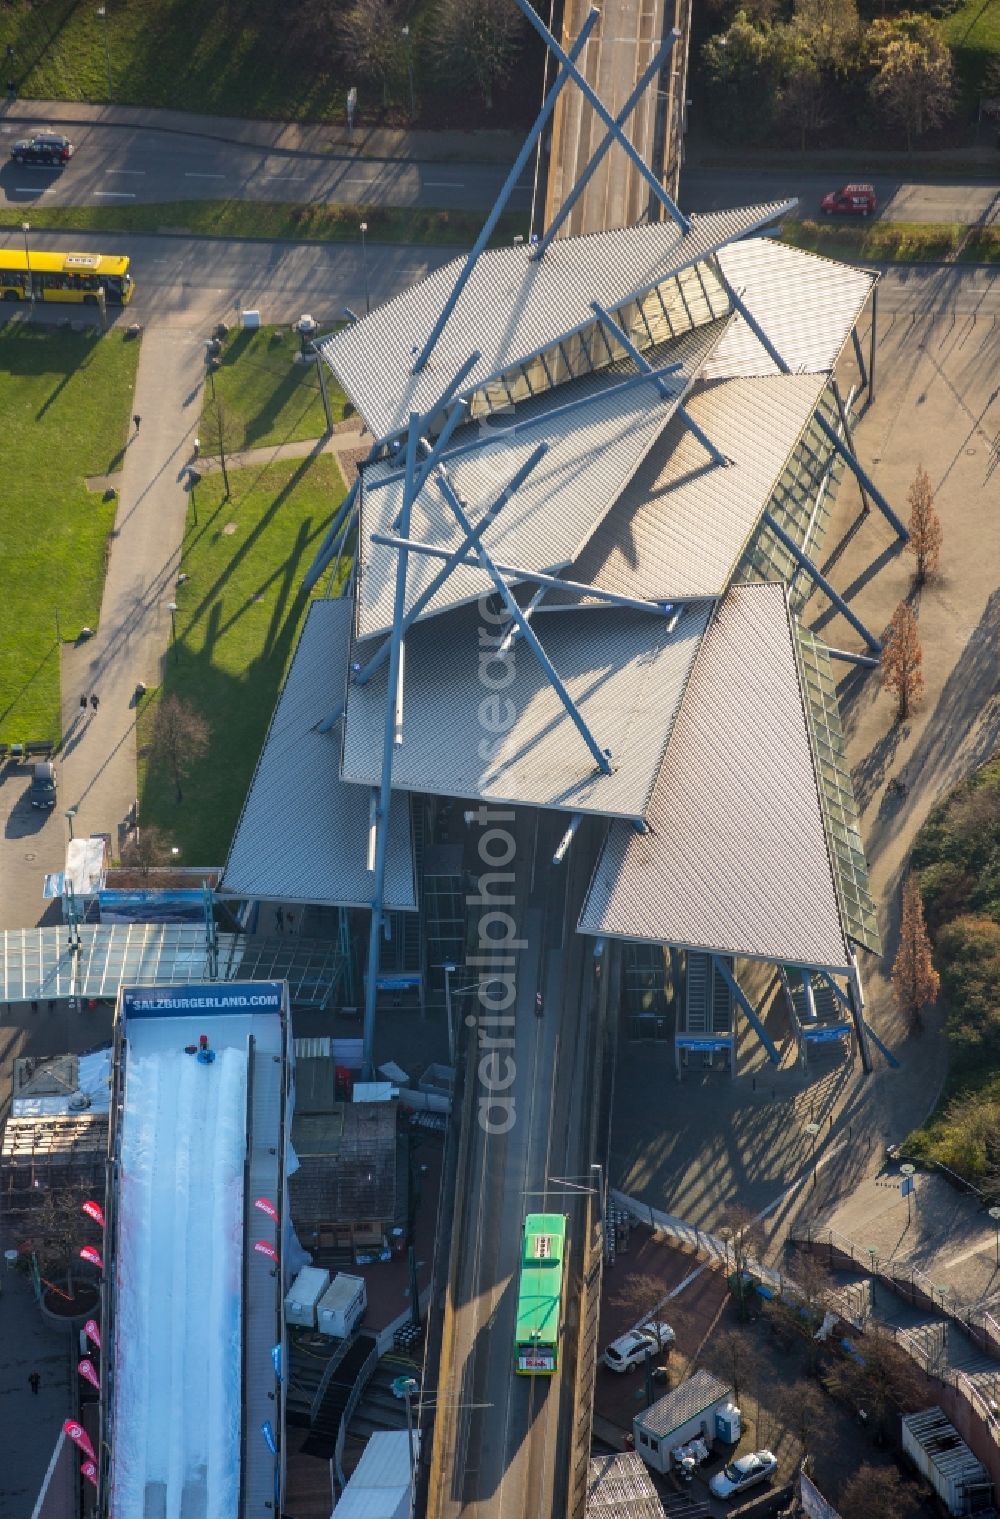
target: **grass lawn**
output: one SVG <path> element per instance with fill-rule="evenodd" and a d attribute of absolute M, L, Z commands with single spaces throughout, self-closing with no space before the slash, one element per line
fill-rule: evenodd
<path fill-rule="evenodd" d="M 221 475 L 206 475 L 197 488 L 197 525 L 189 518 L 183 550 L 183 570 L 192 578 L 178 588 L 177 642 L 166 665 L 164 686 L 145 700 L 138 724 L 140 818 L 159 827 L 189 865 L 223 865 L 309 600 L 300 584 L 332 513 L 345 491 L 335 459 L 324 456 L 311 460 L 278 461 L 263 469 L 230 470 L 231 498 L 224 501 Z M 163 693 L 177 693 L 209 721 L 210 747 L 183 784 L 184 799 L 178 805 L 167 767 L 149 758 L 155 703 Z"/>
<path fill-rule="evenodd" d="M 327 428 L 315 364 L 300 364 L 295 361 L 300 339 L 286 326 L 266 325 L 257 330 L 233 329 L 224 340 L 221 366 L 215 373 L 215 393 L 241 436 L 240 447 L 260 447 L 322 437 Z M 327 389 L 335 424 L 350 414 L 347 397 L 327 370 Z M 204 453 L 215 453 L 209 417 L 204 413 L 199 428 Z M 205 387 L 206 406 L 210 403 L 211 387 Z"/>
<path fill-rule="evenodd" d="M 872 222 L 863 224 L 789 219 L 783 223 L 783 241 L 802 248 L 846 261 L 875 262 L 905 262 L 942 261 L 957 250 L 969 228 L 957 223 Z M 1000 262 L 1000 228 L 976 228 L 959 257 L 960 261 L 988 263 Z"/>
<path fill-rule="evenodd" d="M 976 100 L 985 82 L 985 75 L 990 63 L 1000 55 L 1000 7 L 995 0 L 962 0 L 957 8 L 943 23 L 946 38 L 954 51 L 957 70 L 970 101 Z"/>
<path fill-rule="evenodd" d="M 117 505 L 86 489 L 85 479 L 118 469 L 127 435 L 140 344 L 114 333 L 102 338 L 10 321 L 0 328 L 0 415 L 3 434 L 3 495 L 0 511 L 0 741 L 56 739 L 61 735 L 58 624 L 63 639 L 74 639 L 84 625 L 97 626 L 109 538 Z"/>
<path fill-rule="evenodd" d="M 132 233 L 158 233 L 162 231 L 218 237 L 242 237 L 274 241 L 331 241 L 359 243 L 358 222 L 367 221 L 369 243 L 470 247 L 486 220 L 486 212 L 437 210 L 432 208 L 399 208 L 204 200 L 121 206 L 76 205 L 31 208 L 31 225 L 37 229 Z M 527 235 L 528 213 L 503 212 L 489 246 L 508 245 L 516 235 Z M 21 226 L 23 208 L 0 207 L 0 226 Z"/>

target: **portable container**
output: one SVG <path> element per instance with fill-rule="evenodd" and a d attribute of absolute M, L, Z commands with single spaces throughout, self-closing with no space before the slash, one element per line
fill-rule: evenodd
<path fill-rule="evenodd" d="M 330 1271 L 315 1267 L 305 1267 L 300 1271 L 285 1298 L 285 1323 L 296 1327 L 315 1328 L 317 1304 L 330 1284 Z"/>
<path fill-rule="evenodd" d="M 992 1506 L 992 1486 L 989 1474 L 940 1409 L 935 1407 L 902 1418 L 902 1441 L 904 1450 L 954 1517 L 989 1510 Z"/>
<path fill-rule="evenodd" d="M 348 1338 L 365 1312 L 367 1305 L 366 1284 L 364 1278 L 339 1272 L 317 1303 L 317 1326 L 320 1332 L 334 1338 Z"/>
<path fill-rule="evenodd" d="M 669 1472 L 671 1465 L 671 1449 L 700 1436 L 710 1445 L 717 1436 L 716 1419 L 717 1412 L 727 1406 L 731 1407 L 732 1387 L 705 1370 L 701 1368 L 671 1392 L 633 1419 L 633 1429 L 636 1451 L 650 1468 L 661 1473 Z"/>
<path fill-rule="evenodd" d="M 741 1413 L 734 1403 L 728 1401 L 721 1408 L 717 1408 L 715 1416 L 715 1435 L 722 1443 L 735 1445 L 740 1441 L 742 1431 Z"/>

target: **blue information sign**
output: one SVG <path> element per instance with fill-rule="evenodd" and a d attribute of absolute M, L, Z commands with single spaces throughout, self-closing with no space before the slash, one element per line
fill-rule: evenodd
<path fill-rule="evenodd" d="M 902 1179 L 900 1186 L 900 1193 L 901 1197 L 906 1197 L 915 1191 L 914 1177 L 907 1176 Z"/>
<path fill-rule="evenodd" d="M 180 1016 L 191 1013 L 202 1015 L 279 1012 L 282 1004 L 282 983 L 267 982 L 196 984 L 177 986 L 126 988 L 122 993 L 123 1010 L 126 1017 Z"/>

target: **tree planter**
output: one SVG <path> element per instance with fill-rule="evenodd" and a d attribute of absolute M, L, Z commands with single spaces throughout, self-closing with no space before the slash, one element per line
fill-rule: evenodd
<path fill-rule="evenodd" d="M 43 1319 L 50 1327 L 74 1330 L 82 1328 L 87 1319 L 98 1310 L 100 1301 L 99 1287 L 95 1283 L 84 1281 L 74 1282 L 72 1298 L 68 1299 L 50 1288 L 43 1288 L 40 1309 Z"/>

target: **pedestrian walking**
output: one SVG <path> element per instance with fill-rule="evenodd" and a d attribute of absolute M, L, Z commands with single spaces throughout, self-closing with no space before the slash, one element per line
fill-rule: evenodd
<path fill-rule="evenodd" d="M 283 932 L 284 922 L 284 913 L 282 908 L 279 905 L 276 910 L 276 925 L 279 932 Z"/>
<path fill-rule="evenodd" d="M 33 1395 L 38 1395 L 40 1384 L 40 1374 L 36 1371 L 31 1372 L 28 1379 Z"/>
<path fill-rule="evenodd" d="M 139 431 L 141 422 L 141 416 L 138 414 L 134 414 L 133 419 L 134 424 L 136 433 Z"/>
<path fill-rule="evenodd" d="M 86 694 L 81 694 L 79 701 L 79 706 L 82 711 L 86 711 L 88 704 L 88 699 Z"/>
<path fill-rule="evenodd" d="M 92 694 L 90 698 L 90 704 L 93 711 L 95 714 L 97 712 L 99 705 L 99 698 L 96 694 Z"/>

